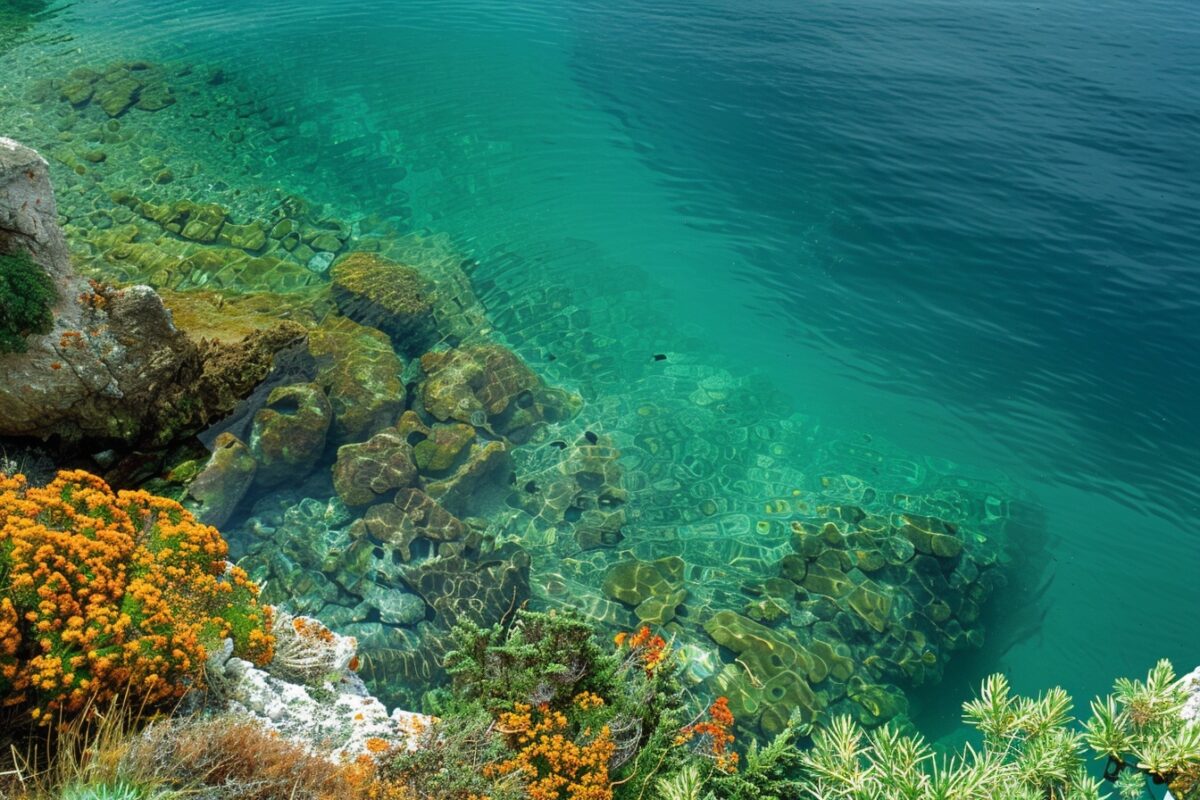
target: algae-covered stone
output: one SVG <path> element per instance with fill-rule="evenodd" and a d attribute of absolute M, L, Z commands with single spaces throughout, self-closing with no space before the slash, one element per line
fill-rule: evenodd
<path fill-rule="evenodd" d="M 412 484 L 416 477 L 416 470 L 412 458 L 412 449 L 407 442 L 394 431 L 389 430 L 376 434 L 364 443 L 344 445 L 338 449 L 337 460 L 333 467 L 333 482 L 335 490 L 347 506 L 362 506 L 377 502 L 389 493 Z"/>
<path fill-rule="evenodd" d="M 500 503 L 507 491 L 512 476 L 512 462 L 509 445 L 500 441 L 491 441 L 484 444 L 472 444 L 466 459 L 459 468 L 447 478 L 429 482 L 425 490 L 440 503 L 454 513 L 464 515 L 480 513 L 492 505 Z"/>
<path fill-rule="evenodd" d="M 186 210 L 182 224 L 181 236 L 194 241 L 207 243 L 216 241 L 225 222 L 226 212 L 219 204 L 209 204 L 198 204 L 176 205 L 176 210 Z"/>
<path fill-rule="evenodd" d="M 255 251 L 262 249 L 265 245 L 267 240 L 267 235 L 261 223 L 256 221 L 241 225 L 227 222 L 221 227 L 219 237 L 221 241 L 231 246 L 246 250 Z"/>
<path fill-rule="evenodd" d="M 602 589 L 606 596 L 630 606 L 636 606 L 653 597 L 671 597 L 683 586 L 685 562 L 676 555 L 648 562 L 631 559 L 614 564 L 605 574 Z"/>
<path fill-rule="evenodd" d="M 308 348 L 318 367 L 316 382 L 326 389 L 334 415 L 332 432 L 333 442 L 340 444 L 364 441 L 390 425 L 404 408 L 406 393 L 401 377 L 404 366 L 394 352 L 388 337 L 378 331 L 339 317 L 329 317 L 317 328 L 310 332 Z"/>
<path fill-rule="evenodd" d="M 112 80 L 106 75 L 104 80 L 97 83 L 91 100 L 97 104 L 111 117 L 118 117 L 136 102 L 138 93 L 141 88 L 141 82 L 129 76 L 119 76 Z"/>
<path fill-rule="evenodd" d="M 474 441 L 476 433 L 472 426 L 462 423 L 448 424 L 438 423 L 430 426 L 428 435 L 414 445 L 414 455 L 418 469 L 424 474 L 441 473 L 455 465 L 461 453 Z"/>
<path fill-rule="evenodd" d="M 554 422 L 566 416 L 564 397 L 549 394 L 540 379 L 516 354 L 497 344 L 488 343 L 426 353 L 419 359 L 426 377 L 421 386 L 421 402 L 427 413 L 441 421 L 454 420 L 488 428 L 501 435 L 508 435 L 517 430 L 525 430 L 538 421 Z"/>
<path fill-rule="evenodd" d="M 194 512 L 199 521 L 220 528 L 229 520 L 252 483 L 257 469 L 257 463 L 248 446 L 231 433 L 226 432 L 219 435 L 214 443 L 212 455 L 203 469 L 188 486 L 188 495 L 197 503 Z"/>
<path fill-rule="evenodd" d="M 254 416 L 250 445 L 259 466 L 257 481 L 265 485 L 274 485 L 303 476 L 317 464 L 325 446 L 326 438 L 332 419 L 332 410 L 321 387 L 311 382 L 278 387 L 270 392 L 266 405 Z"/>
<path fill-rule="evenodd" d="M 176 100 L 169 86 L 165 82 L 157 81 L 141 87 L 135 107 L 144 111 L 155 112 L 174 104 Z"/>
<path fill-rule="evenodd" d="M 738 654 L 739 664 L 727 667 L 713 681 L 715 690 L 729 697 L 731 709 L 739 722 L 752 727 L 756 725 L 768 734 L 779 733 L 786 725 L 788 717 L 795 710 L 806 721 L 814 721 L 826 704 L 812 688 L 810 682 L 819 683 L 828 677 L 829 667 L 823 660 L 799 645 L 788 641 L 770 629 L 732 611 L 720 611 L 707 621 L 704 627 L 713 640 Z"/>
<path fill-rule="evenodd" d="M 85 105 L 92 97 L 95 91 L 95 79 L 89 80 L 84 80 L 72 78 L 63 83 L 61 90 L 62 98 L 73 105 L 78 106 Z"/>
<path fill-rule="evenodd" d="M 374 327 L 390 335 L 403 352 L 417 354 L 435 340 L 430 293 L 431 288 L 414 268 L 386 260 L 373 253 L 352 252 L 335 262 L 330 272 L 335 299 L 342 314 L 362 324 Z M 308 259 L 316 253 L 310 249 Z"/>

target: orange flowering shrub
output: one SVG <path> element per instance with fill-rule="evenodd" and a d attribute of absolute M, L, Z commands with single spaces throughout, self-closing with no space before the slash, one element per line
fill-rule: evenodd
<path fill-rule="evenodd" d="M 176 502 L 139 491 L 113 492 L 102 479 L 82 471 L 65 471 L 46 487 L 30 487 L 23 476 L 0 475 L 0 703 L 7 706 L 29 705 L 34 719 L 51 713 L 74 714 L 91 700 L 104 701 L 127 689 L 139 699 L 152 704 L 176 698 L 199 683 L 208 650 L 231 636 L 238 656 L 263 664 L 273 656 L 269 608 L 257 604 L 257 589 L 242 570 L 226 566 L 227 546 L 216 529 L 200 524 Z"/>
<path fill-rule="evenodd" d="M 648 626 L 644 626 L 634 634 L 623 632 L 617 634 L 614 638 L 614 642 L 618 650 L 627 648 L 629 653 L 640 662 L 648 677 L 652 676 L 671 652 L 665 639 L 659 635 L 654 635 Z"/>
<path fill-rule="evenodd" d="M 712 759 L 718 769 L 724 772 L 732 772 L 736 771 L 739 758 L 738 753 L 730 748 L 735 738 L 733 731 L 734 717 L 728 706 L 728 698 L 723 696 L 717 698 L 708 711 L 708 719 L 697 721 L 682 728 L 676 742 L 681 745 L 694 741 L 698 743 L 697 753 Z"/>
<path fill-rule="evenodd" d="M 535 709 L 527 704 L 517 704 L 515 711 L 501 713 L 498 720 L 499 729 L 509 736 L 514 755 L 500 762 L 484 766 L 484 776 L 522 773 L 526 780 L 525 793 L 530 800 L 611 800 L 613 794 L 609 774 L 609 765 L 616 751 L 609 727 L 605 724 L 597 728 L 585 727 L 579 735 L 571 736 L 572 723 L 564 712 L 553 710 L 545 704 Z M 575 697 L 575 706 L 582 712 L 594 711 L 605 704 L 598 695 L 584 692 Z"/>

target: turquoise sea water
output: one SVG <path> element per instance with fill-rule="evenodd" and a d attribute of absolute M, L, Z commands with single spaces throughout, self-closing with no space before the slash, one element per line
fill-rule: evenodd
<path fill-rule="evenodd" d="M 200 114 L 160 122 L 181 143 L 173 158 L 198 164 L 200 179 L 242 187 L 247 203 L 277 185 L 329 204 L 343 215 L 393 214 L 415 229 L 448 235 L 463 256 L 496 328 L 547 380 L 580 392 L 588 403 L 582 425 L 612 435 L 623 451 L 630 495 L 627 543 L 657 557 L 662 537 L 703 541 L 709 570 L 721 566 L 721 538 L 750 537 L 773 499 L 814 490 L 816 477 L 852 475 L 883 491 L 954 485 L 1011 503 L 1009 535 L 1028 555 L 985 609 L 985 647 L 955 655 L 941 687 L 912 693 L 924 722 L 945 729 L 957 719 L 958 704 L 986 672 L 1006 670 L 1020 691 L 1059 683 L 1082 699 L 1166 656 L 1188 669 L 1200 659 L 1194 625 L 1200 606 L 1200 226 L 1200 11 L 1190 3 L 868 2 L 431 2 L 78 0 L 39 23 L 1 59 L 7 97 L 0 128 L 39 129 L 17 102 L 19 84 L 82 64 L 136 58 L 220 66 L 273 124 L 235 143 Z M 714 497 L 722 509 L 713 528 L 691 510 Z"/>

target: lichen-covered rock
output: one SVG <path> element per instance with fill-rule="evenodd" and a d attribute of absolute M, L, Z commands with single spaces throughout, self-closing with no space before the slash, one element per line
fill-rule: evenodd
<path fill-rule="evenodd" d="M 395 354 L 387 337 L 379 332 L 342 317 L 330 317 L 309 334 L 308 348 L 318 367 L 316 382 L 325 388 L 334 414 L 332 438 L 337 445 L 363 441 L 391 425 L 404 407 L 406 392 L 400 377 L 404 366 Z"/>
<path fill-rule="evenodd" d="M 248 446 L 231 434 L 223 432 L 215 441 L 211 457 L 202 470 L 188 485 L 187 492 L 193 502 L 192 509 L 197 519 L 205 524 L 220 528 L 229 520 L 252 483 L 257 469 L 257 463 Z"/>
<path fill-rule="evenodd" d="M 362 506 L 377 502 L 389 493 L 412 484 L 416 478 L 416 468 L 413 463 L 412 447 L 392 429 L 377 434 L 364 443 L 344 445 L 338 449 L 337 459 L 333 467 L 333 483 L 336 492 L 348 506 Z"/>
<path fill-rule="evenodd" d="M 321 387 L 311 382 L 278 387 L 271 391 L 264 407 L 255 414 L 249 444 L 258 464 L 256 483 L 269 486 L 296 479 L 310 472 L 317 463 L 325 447 L 326 436 L 332 420 L 332 410 Z"/>
<path fill-rule="evenodd" d="M 228 648 L 212 653 L 204 671 L 213 687 L 209 702 L 217 705 L 219 711 L 248 716 L 281 736 L 316 750 L 335 763 L 376 755 L 382 741 L 384 746 L 415 745 L 416 735 L 432 722 L 431 718 L 397 709 L 389 713 L 384 704 L 370 694 L 363 682 L 350 668 L 356 661 L 356 640 L 333 633 L 314 619 L 301 617 L 289 618 L 289 622 L 303 624 L 306 635 L 312 637 L 308 653 L 298 647 L 297 658 L 320 659 L 326 651 L 337 656 L 327 670 L 316 669 L 308 673 L 286 669 L 292 659 L 279 659 L 261 669 L 241 659 L 230 657 Z"/>
<path fill-rule="evenodd" d="M 173 439 L 194 433 L 233 408 L 269 372 L 275 352 L 303 333 L 284 327 L 235 345 L 196 344 L 177 328 L 158 295 L 146 285 L 116 289 L 86 282 L 73 271 L 56 214 L 56 206 L 44 161 L 34 151 L 0 138 L 0 253 L 26 252 L 55 282 L 59 298 L 53 309 L 54 327 L 48 335 L 27 337 L 27 352 L 0 355 L 0 435 L 136 442 L 158 447 Z"/>
<path fill-rule="evenodd" d="M 388 333 L 402 352 L 416 355 L 437 339 L 432 314 L 431 287 L 416 269 L 386 260 L 371 252 L 352 252 L 336 261 L 330 271 L 334 296 L 342 314 L 360 323 Z"/>

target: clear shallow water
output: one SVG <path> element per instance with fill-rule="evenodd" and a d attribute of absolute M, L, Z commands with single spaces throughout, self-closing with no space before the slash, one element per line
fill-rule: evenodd
<path fill-rule="evenodd" d="M 988 671 L 1006 669 L 1021 690 L 1059 682 L 1082 698 L 1165 655 L 1188 667 L 1197 660 L 1192 620 L 1200 606 L 1196 522 L 1200 514 L 1200 276 L 1197 272 L 1200 159 L 1200 13 L 1187 4 L 875 3 L 693 3 L 655 6 L 632 3 L 333 2 L 159 3 L 99 0 L 74 4 L 45 25 L 75 38 L 30 43 L 60 57 L 184 59 L 219 64 L 253 85 L 296 133 L 244 178 L 267 185 L 287 183 L 347 208 L 407 210 L 413 225 L 447 233 L 479 262 L 473 276 L 500 329 L 548 376 L 594 396 L 650 397 L 674 388 L 646 363 L 653 352 L 669 353 L 671 362 L 762 375 L 781 396 L 746 416 L 802 414 L 825 427 L 891 441 L 891 450 L 1004 485 L 1026 501 L 1028 522 L 1050 537 L 1042 566 L 992 602 L 988 646 L 956 661 L 928 715 L 953 720 L 966 687 Z M 196 157 L 216 165 L 230 148 L 222 142 Z"/>

